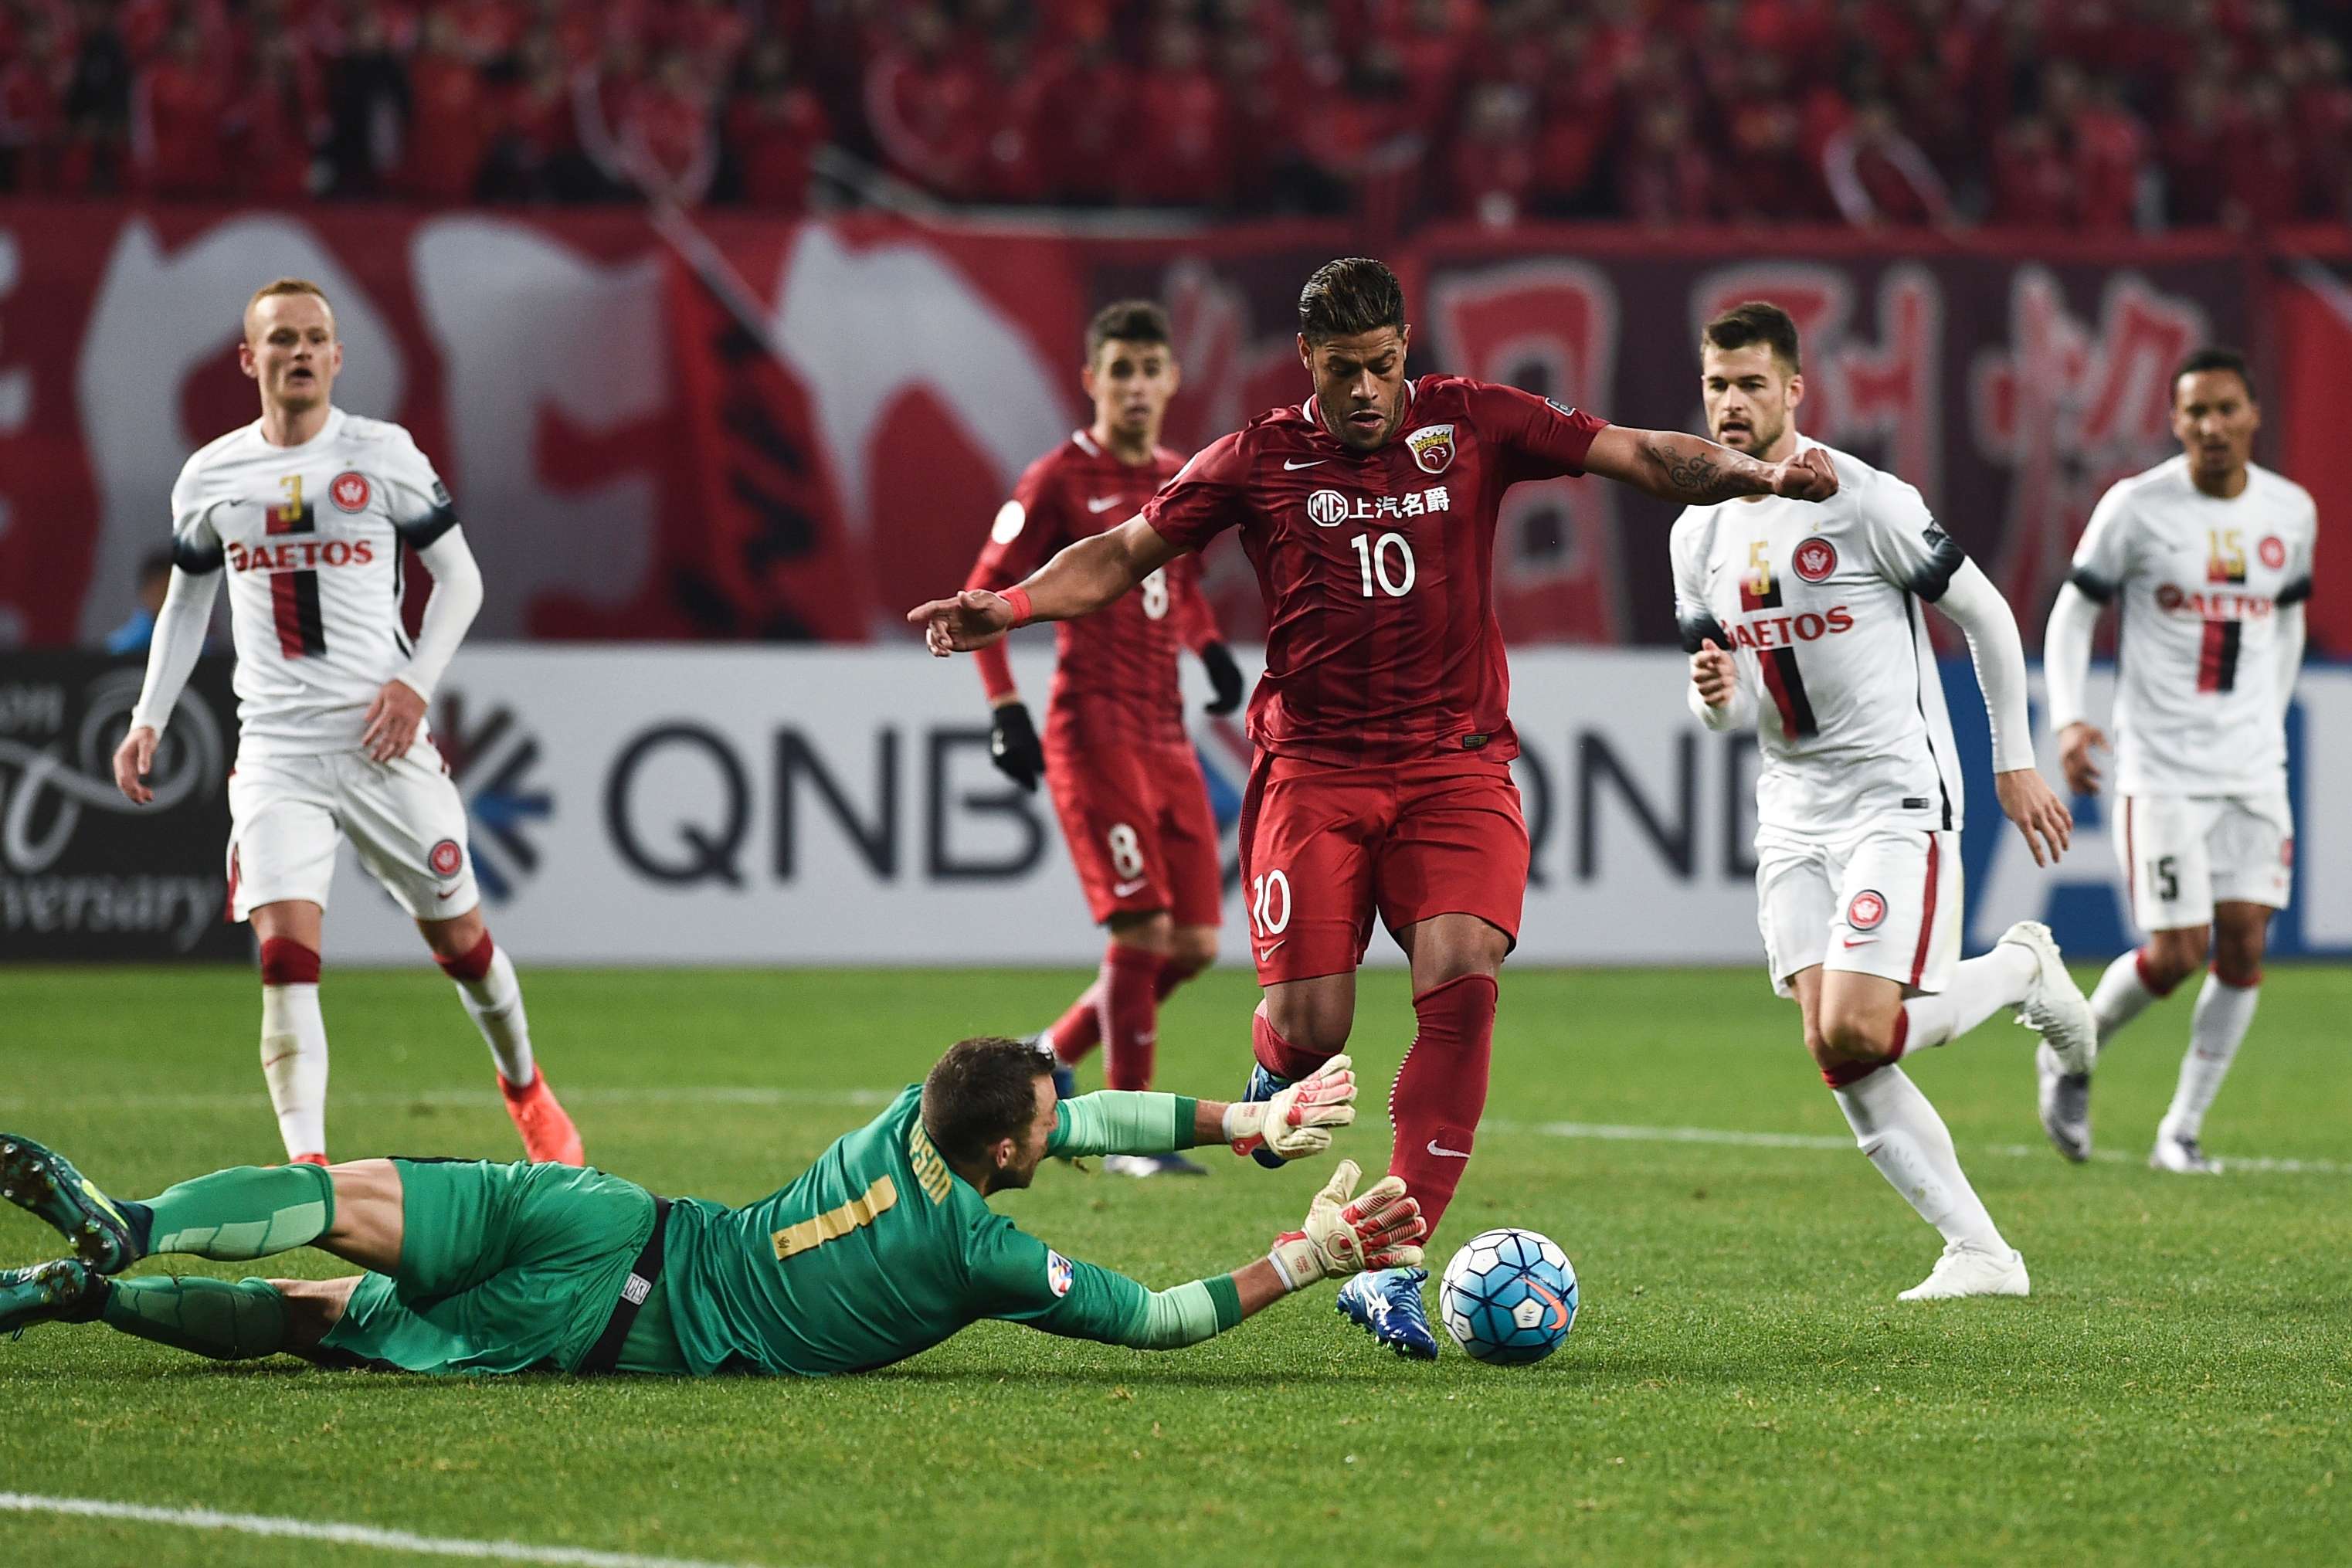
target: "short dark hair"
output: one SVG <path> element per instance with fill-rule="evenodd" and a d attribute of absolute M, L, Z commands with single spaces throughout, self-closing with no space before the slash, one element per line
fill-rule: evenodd
<path fill-rule="evenodd" d="M 1085 363 L 1092 365 L 1105 342 L 1112 341 L 1168 344 L 1173 340 L 1167 312 L 1157 302 L 1139 298 L 1114 301 L 1097 311 L 1087 324 L 1085 339 Z"/>
<path fill-rule="evenodd" d="M 1749 300 L 1736 306 L 1706 323 L 1703 330 L 1703 342 L 1728 353 L 1759 342 L 1768 345 L 1776 358 L 1784 363 L 1791 374 L 1801 374 L 1800 338 L 1795 321 L 1786 310 L 1766 300 Z"/>
<path fill-rule="evenodd" d="M 983 1159 L 989 1147 L 1007 1137 L 1018 1140 L 1037 1113 L 1035 1079 L 1051 1072 L 1053 1061 L 1034 1045 L 1005 1037 L 981 1037 L 957 1042 L 933 1066 L 924 1082 L 921 1102 L 922 1123 L 932 1142 L 950 1163 L 974 1163 Z"/>
<path fill-rule="evenodd" d="M 1383 263 L 1373 258 L 1358 257 L 1334 259 L 1314 271 L 1301 290 L 1298 306 L 1299 331 L 1311 343 L 1370 332 L 1383 327 L 1403 328 L 1405 321 L 1403 293 L 1395 274 Z"/>
<path fill-rule="evenodd" d="M 2178 402 L 2178 383 L 2185 376 L 2210 372 L 2224 372 L 2236 374 L 2245 388 L 2249 402 L 2259 402 L 2245 354 L 2224 345 L 2210 344 L 2196 349 L 2183 359 L 2174 373 L 2170 384 L 2173 391 L 2173 401 Z"/>

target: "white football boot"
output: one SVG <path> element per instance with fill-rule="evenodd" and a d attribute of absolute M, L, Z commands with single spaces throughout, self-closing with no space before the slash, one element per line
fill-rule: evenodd
<path fill-rule="evenodd" d="M 2018 1023 L 2039 1033 L 2055 1056 L 2063 1073 L 2088 1074 L 2098 1048 L 2096 1022 L 2088 1001 L 2065 967 L 2058 946 L 2046 924 L 2031 921 L 2014 923 L 2000 937 L 2000 942 L 2021 945 L 2035 957 L 2038 973 L 2014 1014 Z"/>
<path fill-rule="evenodd" d="M 2086 1162 L 2092 1151 L 2092 1131 L 2089 1109 L 2090 1075 L 2065 1073 L 2053 1048 L 2045 1041 L 2037 1047 L 2038 1104 L 2041 1122 L 2051 1143 L 2063 1158 L 2074 1163 Z"/>
<path fill-rule="evenodd" d="M 2214 1175 L 2221 1173 L 2221 1163 L 2202 1155 L 2200 1141 L 2195 1135 L 2181 1136 L 2170 1123 L 2161 1123 L 2148 1163 L 2151 1168 L 2174 1173 Z"/>
<path fill-rule="evenodd" d="M 1934 1300 L 1981 1296 L 2029 1296 L 2030 1279 L 2021 1254 L 2014 1249 L 2000 1253 L 1958 1242 L 1948 1243 L 1929 1276 L 1916 1286 L 1898 1294 L 1898 1300 Z"/>

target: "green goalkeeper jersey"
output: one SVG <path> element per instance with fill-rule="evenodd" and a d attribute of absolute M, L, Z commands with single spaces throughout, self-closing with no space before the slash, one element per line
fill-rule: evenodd
<path fill-rule="evenodd" d="M 672 1330 L 691 1373 L 745 1372 L 816 1376 L 880 1367 L 926 1350 L 981 1318 L 1010 1320 L 1058 1334 L 1142 1348 L 1163 1348 L 1202 1340 L 1240 1321 L 1239 1297 L 1229 1275 L 1155 1293 L 1122 1275 L 1062 1256 L 990 1209 L 976 1188 L 953 1173 L 928 1137 L 919 1116 L 920 1085 L 912 1085 L 868 1125 L 837 1139 L 803 1176 L 767 1198 L 737 1209 L 697 1198 L 677 1201 L 670 1215 L 662 1281 Z M 1061 1102 L 1050 1152 L 1076 1155 L 1168 1151 L 1191 1145 L 1196 1101 L 1162 1094 L 1101 1093 Z"/>

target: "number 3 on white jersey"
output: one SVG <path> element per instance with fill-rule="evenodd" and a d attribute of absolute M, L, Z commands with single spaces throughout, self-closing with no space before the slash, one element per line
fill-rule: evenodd
<path fill-rule="evenodd" d="M 1358 535 L 1350 542 L 1359 558 L 1361 596 L 1371 599 L 1375 595 L 1375 584 L 1389 597 L 1402 597 L 1412 590 L 1416 577 L 1416 564 L 1410 543 L 1402 534 L 1392 531 L 1381 534 L 1376 540 L 1369 535 Z"/>

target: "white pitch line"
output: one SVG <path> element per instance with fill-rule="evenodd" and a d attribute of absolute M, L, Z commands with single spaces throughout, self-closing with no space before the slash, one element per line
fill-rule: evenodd
<path fill-rule="evenodd" d="M 520 1542 L 430 1536 L 358 1524 L 192 1509 L 162 1508 L 108 1500 L 0 1491 L 0 1510 L 122 1521 L 268 1537 L 290 1538 L 420 1554 L 550 1565 L 555 1568 L 756 1568 L 748 1565 L 579 1548 L 537 1545 Z"/>
<path fill-rule="evenodd" d="M 1586 1123 L 1565 1121 L 1536 1123 L 1487 1120 L 1479 1124 L 1482 1131 L 1588 1141 L 1657 1142 L 1843 1152 L 1855 1148 L 1853 1139 L 1828 1135 L 1767 1132 L 1707 1128 Z M 2255 1157 L 2221 1157 L 2216 1162 L 2225 1173 L 2240 1173 L 2352 1175 L 2352 1164 L 2326 1160 Z M 1970 1153 L 1999 1158 L 2053 1159 L 2057 1156 L 2045 1145 L 1990 1144 L 1976 1146 Z M 2095 1150 L 2091 1158 L 2101 1163 L 2131 1164 L 2143 1163 L 2144 1157 L 2116 1150 Z"/>
<path fill-rule="evenodd" d="M 1854 1147 L 1850 1137 L 1711 1128 L 1486 1119 L 1480 1123 L 1482 1131 L 1582 1141 L 1657 1142 L 1843 1152 Z M 566 1103 L 591 1105 L 698 1105 L 877 1107 L 888 1103 L 899 1090 L 873 1089 L 820 1089 L 720 1085 L 577 1088 L 563 1091 Z M 119 1095 L 0 1096 L 0 1113 L 77 1107 L 130 1110 L 266 1110 L 267 1097 L 257 1091 L 130 1093 Z M 383 1107 L 478 1108 L 491 1103 L 488 1091 L 471 1089 L 433 1089 L 410 1091 L 373 1090 L 336 1095 L 337 1104 Z M 2352 1176 L 2352 1163 L 2318 1159 L 2223 1156 L 2218 1162 L 2227 1173 Z M 2056 1157 L 2044 1144 L 1979 1144 L 1970 1152 L 1982 1157 L 2039 1159 Z M 2095 1150 L 2092 1159 L 2105 1163 L 2138 1164 L 2144 1157 L 2123 1150 Z"/>

